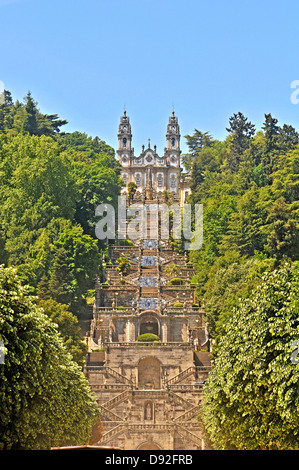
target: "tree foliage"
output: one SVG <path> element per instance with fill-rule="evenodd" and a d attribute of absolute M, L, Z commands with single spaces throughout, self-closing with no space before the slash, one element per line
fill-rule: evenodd
<path fill-rule="evenodd" d="M 72 357 L 72 360 L 82 367 L 84 364 L 87 352 L 87 347 L 80 334 L 80 328 L 78 325 L 78 320 L 76 316 L 71 313 L 67 305 L 59 303 L 51 298 L 39 299 L 38 305 L 51 320 L 54 323 L 58 326 L 58 330 L 62 337 L 65 345 Z"/>
<path fill-rule="evenodd" d="M 228 136 L 223 142 L 215 141 L 208 146 L 192 150 L 197 133 L 190 142 L 192 187 L 191 202 L 203 204 L 204 212 L 203 235 L 203 246 L 201 250 L 190 253 L 189 257 L 195 268 L 194 282 L 196 282 L 199 301 L 205 308 L 205 315 L 213 347 L 212 352 L 215 366 L 210 374 L 205 391 L 203 412 L 201 418 L 216 449 L 297 449 L 298 417 L 298 367 L 290 361 L 292 340 L 298 340 L 298 269 L 296 263 L 299 259 L 299 142 L 297 130 L 286 124 L 280 125 L 277 119 L 268 112 L 261 129 L 256 132 L 255 127 L 242 113 L 236 113 L 229 119 Z"/>
<path fill-rule="evenodd" d="M 299 202 L 299 167 L 298 162 L 299 155 L 298 134 L 293 127 L 285 124 L 281 126 L 271 114 L 265 114 L 265 121 L 261 130 L 255 132 L 255 126 L 240 112 L 234 114 L 229 120 L 228 137 L 222 142 L 213 139 L 209 146 L 193 147 L 199 132 L 197 130 L 189 144 L 192 154 L 192 186 L 191 203 L 202 203 L 204 208 L 203 245 L 202 250 L 190 253 L 190 259 L 195 267 L 195 278 L 197 282 L 197 293 L 202 303 L 204 298 L 209 320 L 209 332 L 214 339 L 218 337 L 217 325 L 220 325 L 222 299 L 215 303 L 215 284 L 226 278 L 225 272 L 234 264 L 238 272 L 244 271 L 245 280 L 250 268 L 248 261 L 252 260 L 256 269 L 256 281 L 260 282 L 260 274 L 266 269 L 273 269 L 286 260 L 294 261 L 299 259 Z M 236 296 L 242 292 L 243 274 L 238 282 L 234 283 Z M 230 290 L 229 282 L 224 289 Z M 224 290 L 221 295 L 225 297 Z"/>
<path fill-rule="evenodd" d="M 96 239 L 95 232 L 96 219 L 95 209 L 98 204 L 106 202 L 116 205 L 121 186 L 119 166 L 114 155 L 114 150 L 98 137 L 92 138 L 83 133 L 75 132 L 67 134 L 60 132 L 60 127 L 67 123 L 55 114 L 49 115 L 42 114 L 30 93 L 26 96 L 23 104 L 19 102 L 14 103 L 10 92 L 5 91 L 3 103 L 0 107 L 0 262 L 8 266 L 17 266 L 19 275 L 34 288 L 36 293 L 42 289 L 43 295 L 69 307 L 71 312 L 78 316 L 84 312 L 86 292 L 94 286 L 94 281 L 101 268 L 101 260 L 99 254 L 104 242 Z"/>
<path fill-rule="evenodd" d="M 204 404 L 202 418 L 215 448 L 246 450 L 265 449 L 298 450 L 299 418 L 298 420 L 299 401 L 298 380 L 299 366 L 296 360 L 292 360 L 296 355 L 296 346 L 299 336 L 299 275 L 298 262 L 293 265 L 286 265 L 264 276 L 261 283 L 253 292 L 250 298 L 242 300 L 225 325 L 225 332 L 217 347 L 214 367 L 210 374 L 204 390 Z"/>
<path fill-rule="evenodd" d="M 52 446 L 63 445 L 77 445 L 87 443 L 98 416 L 98 410 L 95 398 L 91 395 L 88 383 L 79 366 L 74 362 L 59 333 L 56 325 L 37 304 L 37 299 L 31 295 L 29 287 L 22 285 L 15 269 L 2 267 L 0 269 L 0 336 L 5 348 L 5 361 L 0 367 L 0 447 L 4 449 L 48 449 Z"/>
<path fill-rule="evenodd" d="M 121 255 L 116 261 L 116 266 L 117 264 L 116 270 L 123 275 L 126 276 L 129 274 L 130 274 L 131 267 L 131 263 L 129 257 L 129 255 Z"/>

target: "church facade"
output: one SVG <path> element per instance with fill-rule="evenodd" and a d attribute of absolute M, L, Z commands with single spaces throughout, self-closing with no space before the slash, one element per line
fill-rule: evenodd
<path fill-rule="evenodd" d="M 146 149 L 143 144 L 141 153 L 137 156 L 134 153 L 134 149 L 132 146 L 132 131 L 129 117 L 127 115 L 126 110 L 120 120 L 118 135 L 118 146 L 117 155 L 122 168 L 121 176 L 126 186 L 122 190 L 123 194 L 127 192 L 127 187 L 130 182 L 134 182 L 137 187 L 137 193 L 142 194 L 146 187 L 151 187 L 156 195 L 167 191 L 171 193 L 175 199 L 185 202 L 190 192 L 189 177 L 182 177 L 182 171 L 180 159 L 181 154 L 180 143 L 180 129 L 177 117 L 173 111 L 167 126 L 166 137 L 166 145 L 163 155 L 158 155 L 156 145 L 151 149 L 150 139 Z"/>

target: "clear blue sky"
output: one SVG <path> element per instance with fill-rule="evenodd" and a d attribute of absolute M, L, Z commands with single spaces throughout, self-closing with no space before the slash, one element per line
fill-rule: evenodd
<path fill-rule="evenodd" d="M 215 138 L 224 139 L 229 117 L 235 112 L 242 111 L 259 129 L 266 113 L 270 112 L 282 123 L 288 123 L 299 129 L 299 106 L 291 103 L 291 82 L 299 79 L 299 0 L 218 0 L 212 1 L 190 0 L 0 0 L 1 38 L 0 81 L 12 92 L 14 99 L 22 99 L 29 89 L 44 113 L 56 113 L 70 123 L 64 129 L 68 131 L 78 130 L 93 136 L 97 135 L 113 147 L 117 145 L 117 128 L 125 104 L 131 120 L 135 153 L 139 153 L 149 137 L 161 154 L 165 145 L 166 125 L 173 106 L 180 123 L 182 136 L 192 133 L 195 128 L 210 132 Z M 187 150 L 182 137 L 182 150 Z"/>

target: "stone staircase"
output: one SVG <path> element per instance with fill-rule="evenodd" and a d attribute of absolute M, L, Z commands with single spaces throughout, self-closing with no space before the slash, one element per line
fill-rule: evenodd
<path fill-rule="evenodd" d="M 166 424 L 126 424 L 120 423 L 114 427 L 103 434 L 101 441 L 101 446 L 109 443 L 116 437 L 126 432 L 137 432 L 141 433 L 160 432 L 173 432 L 175 431 L 188 440 L 193 442 L 196 446 L 199 451 L 203 448 L 203 442 L 202 438 L 197 435 L 189 430 L 185 427 L 178 423 Z"/>
<path fill-rule="evenodd" d="M 179 382 L 188 377 L 196 372 L 196 370 L 195 366 L 191 366 L 168 380 L 167 381 L 167 385 L 171 385 Z"/>
<path fill-rule="evenodd" d="M 184 409 L 188 411 L 195 406 L 192 403 L 184 398 L 183 398 L 176 393 L 170 390 L 168 391 L 170 399 L 180 404 Z"/>
<path fill-rule="evenodd" d="M 185 423 L 189 420 L 193 418 L 198 414 L 200 408 L 197 404 L 197 406 L 193 406 L 192 408 L 186 411 L 182 414 L 174 419 L 175 422 L 180 422 Z"/>
<path fill-rule="evenodd" d="M 194 291 L 189 284 L 193 269 L 186 267 L 186 257 L 178 255 L 159 238 L 155 239 L 138 240 L 134 247 L 113 247 L 112 264 L 106 270 L 110 287 L 102 290 L 102 304 L 98 303 L 96 331 L 109 331 L 101 344 L 105 349 L 106 365 L 93 369 L 87 365 L 86 369 L 91 377 L 92 389 L 97 397 L 98 405 L 101 410 L 104 430 L 100 445 L 132 446 L 124 449 L 136 449 L 139 441 L 143 439 L 155 440 L 164 449 L 181 449 L 185 445 L 187 449 L 202 449 L 202 442 L 200 426 L 196 419 L 202 398 L 202 387 L 195 383 L 207 375 L 205 364 L 199 369 L 194 361 L 194 337 L 198 338 L 201 322 L 198 309 L 193 311 Z M 150 343 L 135 343 L 137 336 L 146 331 L 159 331 L 160 342 L 159 347 Z M 126 276 L 121 276 L 116 269 L 116 259 L 124 254 L 128 254 L 131 261 L 131 272 Z M 139 365 L 143 360 L 152 359 L 160 363 L 158 371 L 159 379 L 146 368 L 142 370 Z M 185 286 L 167 286 L 168 281 L 173 277 L 180 277 L 185 280 Z M 169 274 L 166 268 L 171 263 L 176 264 L 180 270 L 179 276 Z M 177 301 L 182 302 L 183 306 L 173 308 Z M 96 373 L 102 376 L 96 383 Z M 139 379 L 142 374 L 147 378 L 143 381 Z M 171 447 L 176 441 L 180 447 Z M 173 442 L 167 441 L 170 435 Z M 148 413 L 147 405 L 152 407 Z"/>
<path fill-rule="evenodd" d="M 104 403 L 99 406 L 103 407 L 102 406 L 106 409 L 110 410 L 124 401 L 128 399 L 129 395 L 129 391 L 127 390 L 123 392 Z"/>
<path fill-rule="evenodd" d="M 101 417 L 102 421 L 103 419 L 105 420 L 107 419 L 111 421 L 123 421 L 125 420 L 118 415 L 102 405 L 101 406 Z"/>
<path fill-rule="evenodd" d="M 181 435 L 187 439 L 192 441 L 197 445 L 199 449 L 202 449 L 202 438 L 193 433 L 181 425 L 177 423 L 176 424 L 176 429 Z"/>
<path fill-rule="evenodd" d="M 113 377 L 117 379 L 126 384 L 132 385 L 132 381 L 130 379 L 123 375 L 119 373 L 110 367 L 108 366 L 104 366 L 105 368 L 105 373 L 112 376 Z"/>

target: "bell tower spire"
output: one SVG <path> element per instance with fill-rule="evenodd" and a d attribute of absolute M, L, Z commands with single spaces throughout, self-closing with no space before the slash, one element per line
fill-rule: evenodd
<path fill-rule="evenodd" d="M 128 163 L 130 159 L 134 155 L 134 150 L 132 147 L 132 139 L 131 126 L 129 118 L 126 111 L 126 107 L 125 106 L 123 115 L 120 120 L 118 135 L 118 149 L 117 151 L 120 163 Z"/>
<path fill-rule="evenodd" d="M 169 119 L 166 136 L 167 148 L 167 150 L 175 150 L 180 152 L 180 127 L 179 129 L 178 119 L 175 115 L 174 108 L 172 111 L 172 115 Z"/>

